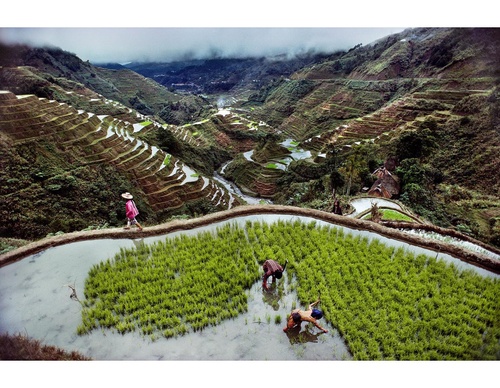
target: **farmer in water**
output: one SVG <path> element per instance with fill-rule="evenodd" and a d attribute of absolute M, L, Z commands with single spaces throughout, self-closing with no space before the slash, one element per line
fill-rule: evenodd
<path fill-rule="evenodd" d="M 282 267 L 278 262 L 269 259 L 264 262 L 263 267 L 264 272 L 263 279 L 263 286 L 265 290 L 269 290 L 268 289 L 267 281 L 270 276 L 272 277 L 271 284 L 276 280 L 274 279 L 281 279 L 283 271 L 284 271 L 288 262 L 288 259 L 285 263 L 284 267 Z"/>
<path fill-rule="evenodd" d="M 136 217 L 139 213 L 134 201 L 133 200 L 133 196 L 128 192 L 121 194 L 122 198 L 123 198 L 127 200 L 125 208 L 126 208 L 127 226 L 123 228 L 126 229 L 130 229 L 131 224 L 132 225 L 136 225 L 138 229 L 138 231 L 142 231 L 143 229 L 141 225 L 137 222 Z"/>
<path fill-rule="evenodd" d="M 309 305 L 308 310 L 304 311 L 299 309 L 294 309 L 288 318 L 287 325 L 283 330 L 285 332 L 297 326 L 301 327 L 300 326 L 302 321 L 310 322 L 325 333 L 329 332 L 317 323 L 317 320 L 322 318 L 323 314 L 321 310 L 313 308 L 320 300 L 318 299 L 317 301 Z"/>

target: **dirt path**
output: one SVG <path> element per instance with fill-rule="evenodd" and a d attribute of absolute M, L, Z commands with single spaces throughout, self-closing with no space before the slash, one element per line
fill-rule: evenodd
<path fill-rule="evenodd" d="M 32 243 L 4 254 L 0 256 L 0 267 L 22 259 L 28 256 L 52 247 L 79 241 L 110 238 L 119 239 L 157 236 L 183 230 L 187 230 L 237 217 L 261 214 L 285 214 L 309 217 L 354 229 L 370 231 L 389 238 L 401 241 L 437 252 L 448 254 L 463 261 L 500 274 L 500 262 L 484 255 L 461 247 L 435 240 L 427 239 L 369 221 L 342 216 L 317 210 L 278 205 L 247 205 L 189 220 L 176 220 L 166 223 L 144 228 L 143 232 L 139 232 L 135 229 L 127 230 L 120 228 L 75 232 L 47 238 Z"/>

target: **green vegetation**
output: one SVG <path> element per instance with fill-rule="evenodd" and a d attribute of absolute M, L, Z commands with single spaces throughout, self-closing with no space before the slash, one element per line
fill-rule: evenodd
<path fill-rule="evenodd" d="M 410 222 L 414 221 L 412 218 L 396 210 L 390 209 L 378 209 L 381 214 L 381 219 L 387 221 L 406 221 Z M 369 213 L 367 216 L 363 217 L 363 219 L 371 219 L 371 215 Z"/>
<path fill-rule="evenodd" d="M 94 66 L 63 50 L 2 46 L 0 77 L 3 86 L 17 95 L 30 94 L 67 104 L 47 104 L 27 99 L 20 107 L 4 101 L 3 140 L 0 146 L 0 193 L 2 200 L 0 236 L 29 240 L 42 238 L 51 233 L 79 231 L 90 225 L 120 225 L 124 216 L 119 192 L 130 191 L 140 201 L 141 219 L 148 225 L 156 224 L 175 214 L 200 214 L 221 209 L 222 205 L 196 206 L 193 201 L 194 191 L 176 198 L 179 207 L 157 209 L 156 184 L 151 184 L 145 153 L 129 152 L 132 143 L 113 143 L 97 128 L 119 128 L 141 120 L 144 130 L 128 134 L 153 147 L 157 147 L 208 177 L 232 159 L 225 175 L 247 194 L 271 199 L 276 204 L 285 204 L 331 211 L 332 192 L 346 197 L 344 203 L 361 194 L 375 182 L 372 172 L 390 159 L 397 160 L 393 174 L 398 177 L 400 186 L 395 197 L 420 218 L 441 227 L 458 229 L 485 243 L 500 247 L 499 159 L 498 114 L 500 107 L 495 56 L 498 51 L 498 29 L 422 28 L 389 36 L 371 45 L 356 46 L 347 51 L 274 62 L 246 61 L 231 64 L 231 82 L 224 83 L 224 92 L 231 104 L 231 115 L 218 115 L 212 102 L 220 92 L 212 83 L 214 79 L 228 79 L 227 59 L 195 67 L 188 61 L 189 73 L 164 71 L 167 88 L 125 69 L 118 71 Z M 286 139 L 294 139 L 287 151 L 297 148 L 311 151 L 312 159 L 291 162 L 284 171 L 281 163 L 266 163 L 282 160 L 287 153 L 280 144 Z M 176 77 L 193 77 L 204 93 L 173 93 L 172 83 L 183 82 Z M 254 148 L 257 163 L 240 162 L 241 153 Z M 92 117 L 74 114 L 75 109 L 93 113 Z M 258 86 L 248 74 L 260 73 Z M 97 116 L 108 116 L 100 123 Z"/>
<path fill-rule="evenodd" d="M 135 250 L 122 250 L 114 259 L 93 267 L 86 282 L 83 316 L 83 323 L 78 329 L 79 334 L 87 333 L 96 327 L 113 328 L 122 333 L 140 329 L 144 335 L 151 335 L 159 331 L 165 338 L 181 335 L 191 330 L 196 331 L 237 315 L 247 310 L 247 298 L 244 291 L 250 287 L 259 277 L 258 265 L 254 258 L 250 242 L 245 239 L 244 230 L 228 225 L 217 230 L 215 235 L 208 232 L 189 238 L 184 235 L 148 246 L 144 245 Z"/>
<path fill-rule="evenodd" d="M 30 243 L 30 241 L 17 239 L 5 238 L 1 237 L 3 238 L 0 238 L 0 254 L 2 254 L 18 248 Z"/>
<path fill-rule="evenodd" d="M 388 209 L 381 209 L 382 217 L 383 220 L 408 221 L 409 222 L 415 221 L 412 218 L 396 210 Z"/>
<path fill-rule="evenodd" d="M 43 140 L 10 149 L 0 148 L 1 159 L 7 163 L 0 173 L 0 192 L 3 206 L 0 212 L 4 220 L 0 230 L 0 237 L 26 240 L 35 240 L 61 232 L 66 233 L 82 230 L 91 225 L 108 225 L 112 227 L 121 225 L 125 217 L 125 207 L 119 196 L 121 192 L 130 191 L 138 198 L 136 202 L 141 212 L 141 219 L 150 223 L 157 222 L 156 216 L 139 188 L 112 164 L 89 164 L 78 158 L 61 154 L 55 145 Z"/>
<path fill-rule="evenodd" d="M 134 249 L 122 250 L 114 258 L 93 267 L 86 281 L 84 307 L 78 333 L 85 334 L 98 327 L 111 329 L 122 333 L 137 330 L 155 339 L 158 333 L 168 338 L 203 329 L 247 311 L 246 291 L 260 278 L 259 267 L 269 257 L 281 262 L 288 258 L 288 279 L 297 279 L 294 288 L 302 305 L 306 305 L 320 296 L 325 318 L 342 335 L 356 360 L 494 360 L 500 358 L 500 317 L 498 305 L 500 298 L 500 280 L 482 277 L 471 270 L 460 270 L 455 266 L 433 257 L 413 254 L 404 250 L 386 246 L 379 241 L 353 235 L 335 227 L 317 226 L 315 222 L 309 223 L 279 221 L 273 224 L 247 221 L 244 228 L 228 224 L 211 232 L 206 232 L 190 237 L 184 235 Z M 275 325 L 282 319 L 274 316 Z M 271 322 L 270 314 L 265 320 Z"/>
<path fill-rule="evenodd" d="M 326 317 L 339 331 L 346 341 L 355 360 L 451 360 L 496 359 L 499 353 L 500 324 L 498 312 L 498 298 L 500 294 L 500 281 L 483 278 L 471 271 L 462 271 L 435 258 L 407 253 L 401 248 L 397 249 L 384 246 L 379 241 L 345 235 L 340 231 L 329 231 L 302 227 L 302 234 L 319 249 L 303 258 L 297 267 L 298 293 L 301 300 L 313 300 L 319 294 Z"/>

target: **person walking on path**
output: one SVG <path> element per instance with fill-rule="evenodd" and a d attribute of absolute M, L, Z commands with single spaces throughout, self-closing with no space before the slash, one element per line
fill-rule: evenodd
<path fill-rule="evenodd" d="M 136 217 L 139 213 L 139 212 L 134 201 L 133 200 L 133 196 L 128 192 L 121 194 L 122 198 L 123 198 L 127 200 L 125 207 L 126 211 L 127 222 L 127 226 L 123 228 L 126 229 L 130 229 L 130 226 L 133 225 L 137 226 L 138 230 L 138 231 L 142 231 L 144 229 L 142 227 L 136 219 Z"/>
<path fill-rule="evenodd" d="M 270 276 L 272 277 L 271 284 L 276 280 L 274 279 L 281 279 L 283 271 L 284 271 L 288 262 L 288 259 L 285 263 L 284 267 L 282 267 L 278 262 L 268 259 L 270 260 L 266 260 L 263 264 L 264 275 L 263 276 L 263 285 L 264 289 L 268 290 L 268 288 L 267 281 Z"/>
<path fill-rule="evenodd" d="M 294 309 L 288 318 L 287 325 L 283 330 L 285 332 L 297 326 L 301 327 L 300 326 L 302 321 L 309 322 L 313 324 L 319 329 L 326 333 L 329 331 L 321 326 L 316 322 L 323 317 L 322 311 L 313 307 L 320 302 L 319 298 L 317 301 L 309 305 L 308 310 L 304 311 L 300 309 Z"/>
<path fill-rule="evenodd" d="M 335 199 L 333 207 L 333 213 L 335 214 L 342 215 L 342 210 L 341 208 L 339 199 Z"/>

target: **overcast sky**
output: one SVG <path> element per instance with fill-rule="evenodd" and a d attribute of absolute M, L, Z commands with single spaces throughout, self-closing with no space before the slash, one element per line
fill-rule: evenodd
<path fill-rule="evenodd" d="M 0 40 L 9 43 L 17 42 L 38 45 L 52 45 L 75 54 L 83 60 L 94 62 L 169 61 L 187 57 L 198 58 L 217 56 L 242 56 L 292 54 L 308 51 L 331 52 L 348 49 L 358 44 L 366 45 L 378 39 L 410 27 L 493 26 L 499 22 L 495 12 L 487 12 L 488 7 L 480 4 L 486 0 L 477 0 L 472 4 L 467 2 L 467 8 L 455 3 L 452 11 L 434 0 L 423 0 L 409 4 L 394 0 L 363 0 L 338 2 L 323 0 L 293 2 L 277 0 L 254 0 L 242 3 L 228 0 L 161 2 L 149 0 L 112 2 L 101 0 L 87 0 L 83 2 L 70 3 L 60 0 L 45 2 L 26 0 L 22 2 L 9 2 L 3 5 L 0 17 Z"/>
<path fill-rule="evenodd" d="M 180 58 L 233 57 L 285 54 L 291 55 L 311 50 L 325 52 L 332 52 L 338 50 L 346 50 L 358 44 L 367 44 L 383 37 L 403 30 L 403 28 L 232 28 L 115 28 L 4 28 L 0 30 L 0 38 L 5 42 L 19 42 L 40 45 L 52 45 L 73 53 L 83 60 L 94 62 L 111 62 L 175 60 Z"/>

